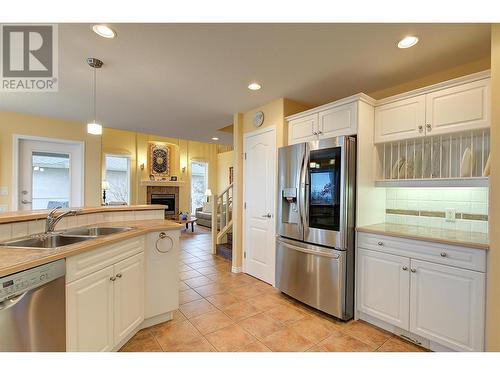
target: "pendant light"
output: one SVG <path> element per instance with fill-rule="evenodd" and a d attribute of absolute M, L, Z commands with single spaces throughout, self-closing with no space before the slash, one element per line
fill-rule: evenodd
<path fill-rule="evenodd" d="M 87 58 L 87 62 L 90 67 L 93 68 L 93 122 L 87 124 L 87 131 L 89 134 L 98 135 L 102 135 L 102 126 L 97 122 L 96 115 L 96 69 L 102 68 L 103 62 L 96 58 Z"/>

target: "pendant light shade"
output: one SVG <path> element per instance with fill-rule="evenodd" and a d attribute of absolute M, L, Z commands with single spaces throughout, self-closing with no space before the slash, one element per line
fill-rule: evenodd
<path fill-rule="evenodd" d="M 102 135 L 102 126 L 97 122 L 96 115 L 96 95 L 97 97 L 96 88 L 96 69 L 102 68 L 103 62 L 96 58 L 88 58 L 87 61 L 88 65 L 93 69 L 93 122 L 87 124 L 87 130 L 88 134 L 97 135 Z"/>

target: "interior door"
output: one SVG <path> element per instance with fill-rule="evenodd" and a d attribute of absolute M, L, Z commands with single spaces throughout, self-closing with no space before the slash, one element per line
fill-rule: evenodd
<path fill-rule="evenodd" d="M 78 207 L 83 206 L 83 146 L 78 143 L 68 143 L 38 140 L 19 140 L 19 166 L 18 199 L 17 206 L 19 210 L 51 209 L 57 206 L 68 207 Z"/>
<path fill-rule="evenodd" d="M 246 157 L 244 164 L 244 197 L 246 208 L 244 212 L 244 268 L 245 272 L 268 283 L 274 284 L 275 280 L 275 221 L 274 217 L 275 207 L 275 188 L 276 138 L 274 128 L 258 132 L 245 136 L 244 149 Z"/>

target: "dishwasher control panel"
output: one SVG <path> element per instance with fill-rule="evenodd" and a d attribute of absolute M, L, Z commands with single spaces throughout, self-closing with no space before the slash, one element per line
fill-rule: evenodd
<path fill-rule="evenodd" d="M 0 278 L 0 302 L 16 296 L 50 282 L 60 277 L 65 275 L 65 260 L 64 259 L 46 264 Z"/>

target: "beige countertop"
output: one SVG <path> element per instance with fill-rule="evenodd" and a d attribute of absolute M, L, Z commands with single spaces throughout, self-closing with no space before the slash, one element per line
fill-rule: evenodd
<path fill-rule="evenodd" d="M 157 231 L 181 229 L 183 226 L 170 220 L 141 220 L 137 221 L 131 221 L 96 224 L 98 226 L 129 226 L 135 228 L 129 231 L 101 237 L 85 241 L 62 247 L 51 249 L 24 249 L 4 247 L 0 247 L 0 277 L 25 270 L 36 266 L 72 256 L 133 237 L 138 236 Z"/>
<path fill-rule="evenodd" d="M 454 245 L 485 250 L 489 250 L 489 239 L 488 234 L 455 230 L 432 228 L 411 225 L 383 223 L 355 228 L 359 232 L 363 232 L 376 234 L 380 234 L 397 237 L 441 243 L 450 245 Z"/>
<path fill-rule="evenodd" d="M 129 205 L 125 206 L 105 206 L 93 207 L 71 208 L 79 210 L 79 214 L 86 214 L 106 212 L 129 211 L 157 210 L 167 208 L 163 205 Z M 0 214 L 0 224 L 7 223 L 45 219 L 50 210 L 35 210 L 31 211 L 17 211 L 5 212 Z M 61 212 L 66 210 L 68 209 L 61 209 Z"/>

